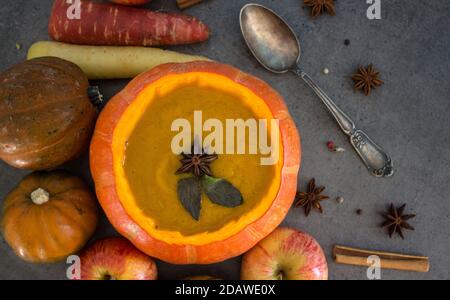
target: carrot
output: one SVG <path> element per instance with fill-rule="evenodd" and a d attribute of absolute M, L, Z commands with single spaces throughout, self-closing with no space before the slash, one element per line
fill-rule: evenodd
<path fill-rule="evenodd" d="M 193 56 L 172 51 L 149 47 L 113 46 L 99 46 L 77 45 L 46 41 L 42 41 L 34 44 L 29 48 L 27 59 L 50 56 L 61 58 L 74 63 L 79 66 L 90 79 L 104 79 L 131 78 L 158 65 L 168 63 L 180 63 L 201 60 L 208 60 L 207 58 L 199 56 Z"/>
<path fill-rule="evenodd" d="M 209 30 L 204 24 L 192 17 L 180 14 L 169 14 L 108 3 L 101 3 L 82 0 L 78 2 L 73 0 L 73 4 L 69 4 L 64 0 L 55 0 L 49 22 L 49 36 L 57 41 L 75 44 L 98 45 L 158 46 L 165 45 L 188 44 L 207 40 L 209 36 Z M 79 7 L 75 3 L 80 3 Z"/>

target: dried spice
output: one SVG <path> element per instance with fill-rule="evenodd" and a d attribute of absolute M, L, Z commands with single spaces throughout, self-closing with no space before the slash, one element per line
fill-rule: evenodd
<path fill-rule="evenodd" d="M 216 154 L 208 154 L 204 152 L 204 149 L 201 149 L 200 154 L 194 154 L 194 147 L 192 147 L 191 153 L 187 154 L 183 153 L 180 161 L 183 165 L 177 170 L 176 174 L 189 173 L 193 173 L 196 177 L 200 177 L 204 175 L 213 176 L 210 168 L 210 164 L 219 158 Z"/>
<path fill-rule="evenodd" d="M 296 198 L 297 202 L 295 204 L 296 207 L 303 207 L 307 217 L 310 213 L 312 208 L 314 208 L 323 214 L 323 210 L 320 202 L 330 198 L 327 196 L 321 194 L 326 188 L 323 186 L 316 187 L 315 178 L 310 180 L 310 181 L 306 192 L 301 192 L 297 193 Z"/>
<path fill-rule="evenodd" d="M 340 153 L 345 152 L 345 149 L 341 147 L 337 147 L 334 142 L 330 140 L 331 141 L 328 141 L 326 145 L 329 151 L 334 152 Z"/>
<path fill-rule="evenodd" d="M 413 214 L 404 214 L 404 210 L 406 206 L 406 204 L 399 207 L 395 207 L 394 204 L 391 204 L 388 212 L 381 214 L 386 220 L 380 226 L 388 228 L 389 237 L 393 238 L 392 237 L 393 234 L 396 233 L 403 239 L 404 239 L 403 229 L 414 230 L 414 229 L 407 221 L 417 216 Z"/>
<path fill-rule="evenodd" d="M 177 0 L 177 4 L 180 9 L 185 9 L 200 3 L 203 1 L 201 0 Z"/>
<path fill-rule="evenodd" d="M 304 0 L 304 5 L 311 8 L 311 14 L 310 12 L 311 17 L 315 18 L 325 12 L 334 17 L 336 13 L 334 4 L 334 0 Z"/>
<path fill-rule="evenodd" d="M 330 140 L 331 141 L 327 141 L 327 145 L 326 143 L 328 150 L 333 151 L 335 151 L 336 147 L 334 142 Z"/>
<path fill-rule="evenodd" d="M 376 71 L 372 64 L 370 64 L 365 68 L 361 66 L 358 67 L 358 72 L 351 76 L 354 81 L 355 85 L 354 86 L 355 90 L 363 90 L 366 96 L 369 96 L 372 90 L 384 84 L 384 82 L 379 78 L 380 72 Z"/>

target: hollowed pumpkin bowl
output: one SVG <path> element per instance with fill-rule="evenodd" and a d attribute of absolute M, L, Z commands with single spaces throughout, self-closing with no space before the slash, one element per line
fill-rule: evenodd
<path fill-rule="evenodd" d="M 292 204 L 296 191 L 298 174 L 301 158 L 300 136 L 281 96 L 266 83 L 233 67 L 215 62 L 192 62 L 183 64 L 164 64 L 140 75 L 130 82 L 124 89 L 111 99 L 100 115 L 97 123 L 90 150 L 90 164 L 98 198 L 112 225 L 138 248 L 149 255 L 174 264 L 207 264 L 219 262 L 239 255 L 247 251 L 276 228 L 283 220 Z M 177 195 L 177 182 L 186 175 L 174 174 L 180 166 L 180 156 L 173 153 L 171 146 L 175 133 L 172 129 L 173 121 L 182 118 L 193 123 L 194 111 L 201 111 L 204 122 L 213 119 L 226 123 L 230 119 L 278 120 L 278 127 L 270 127 L 269 136 L 279 133 L 279 159 L 272 165 L 264 165 L 260 163 L 263 154 L 248 153 L 219 155 L 219 159 L 211 164 L 213 175 L 225 179 L 239 189 L 245 202 L 238 207 L 230 208 L 214 204 L 203 194 L 200 220 L 193 219 L 180 202 Z"/>

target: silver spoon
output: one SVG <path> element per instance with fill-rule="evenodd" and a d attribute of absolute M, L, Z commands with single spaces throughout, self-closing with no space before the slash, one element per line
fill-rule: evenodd
<path fill-rule="evenodd" d="M 389 155 L 379 146 L 374 142 L 361 130 L 357 129 L 354 123 L 325 93 L 311 78 L 309 75 L 299 68 L 298 64 L 301 54 L 301 50 L 300 43 L 290 26 L 280 17 L 273 11 L 259 4 L 248 4 L 242 8 L 240 15 L 240 23 L 242 32 L 245 40 L 252 53 L 261 64 L 267 69 L 272 72 L 280 74 L 290 71 L 301 77 L 314 91 L 326 106 L 341 128 L 350 138 L 350 142 L 363 161 L 370 172 L 377 177 L 388 177 L 394 174 L 393 164 Z"/>

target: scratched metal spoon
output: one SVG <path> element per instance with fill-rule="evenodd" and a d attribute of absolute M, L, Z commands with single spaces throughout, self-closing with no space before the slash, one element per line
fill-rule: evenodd
<path fill-rule="evenodd" d="M 328 109 L 340 126 L 344 133 L 350 137 L 350 142 L 363 161 L 370 172 L 377 177 L 388 177 L 394 174 L 393 164 L 389 155 L 379 146 L 374 142 L 361 130 L 357 129 L 354 123 L 326 94 L 311 78 L 309 75 L 299 68 L 298 64 L 301 56 L 301 50 L 300 43 L 290 26 L 280 17 L 273 11 L 259 4 L 248 4 L 242 8 L 240 15 L 240 23 L 242 32 L 245 40 L 252 53 L 263 66 L 270 71 L 278 74 L 285 73 L 289 71 L 293 72 L 303 79 L 314 91 Z"/>

